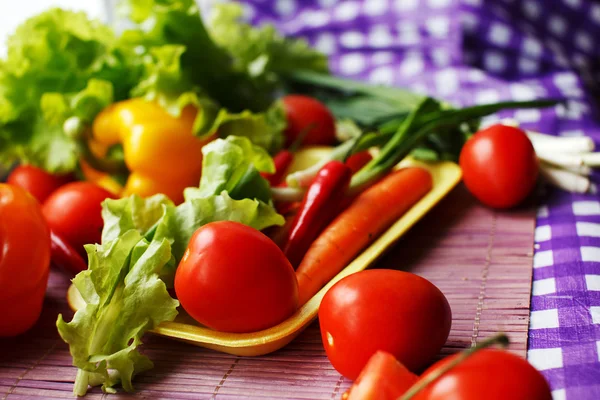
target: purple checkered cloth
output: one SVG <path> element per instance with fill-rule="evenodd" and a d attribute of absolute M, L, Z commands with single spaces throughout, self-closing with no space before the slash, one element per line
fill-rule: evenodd
<path fill-rule="evenodd" d="M 562 136 L 589 136 L 600 144 L 600 125 L 595 118 L 592 98 L 599 87 L 600 73 L 600 3 L 588 0 L 301 0 L 245 0 L 246 15 L 254 24 L 273 23 L 285 34 L 304 37 L 312 44 L 330 56 L 330 66 L 336 74 L 383 84 L 401 86 L 448 100 L 457 105 L 481 104 L 507 99 L 525 100 L 543 97 L 568 97 L 568 104 L 544 110 L 519 110 L 488 118 L 487 124 L 505 117 L 515 118 L 525 128 Z M 539 210 L 534 263 L 534 276 L 528 360 L 546 375 L 552 387 L 554 399 L 600 399 L 600 198 L 596 195 L 573 195 L 556 190 L 549 192 Z"/>

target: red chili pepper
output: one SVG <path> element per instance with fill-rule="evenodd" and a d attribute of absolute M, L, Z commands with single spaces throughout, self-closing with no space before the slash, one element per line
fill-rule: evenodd
<path fill-rule="evenodd" d="M 370 162 L 373 158 L 369 151 L 365 150 L 354 154 L 349 157 L 345 162 L 347 166 L 351 169 L 353 174 L 357 172 Z"/>
<path fill-rule="evenodd" d="M 276 154 L 273 159 L 275 166 L 275 173 L 269 174 L 270 173 L 261 172 L 261 176 L 268 180 L 271 186 L 277 186 L 282 180 L 287 170 L 291 164 L 294 158 L 294 154 L 290 151 L 286 150 L 282 150 Z"/>
<path fill-rule="evenodd" d="M 341 211 L 342 203 L 350 183 L 352 172 L 348 166 L 340 161 L 331 161 L 320 170 L 308 189 L 284 247 L 284 253 L 294 267 L 298 265 L 311 244 L 321 232 L 337 215 Z"/>
<path fill-rule="evenodd" d="M 59 235 L 52 231 L 50 232 L 51 240 L 51 257 L 52 263 L 72 273 L 77 273 L 87 269 L 87 264 L 80 254 L 65 240 Z"/>

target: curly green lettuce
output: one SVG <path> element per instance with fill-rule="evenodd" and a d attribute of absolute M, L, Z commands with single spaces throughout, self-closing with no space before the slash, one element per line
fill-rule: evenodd
<path fill-rule="evenodd" d="M 135 374 L 151 368 L 154 364 L 146 357 L 139 353 L 138 347 L 141 343 L 141 333 L 153 328 L 162 322 L 173 320 L 177 314 L 178 301 L 171 298 L 164 283 L 158 276 L 171 257 L 170 243 L 165 239 L 148 242 L 133 228 L 112 241 L 99 245 L 86 245 L 90 267 L 76 276 L 73 282 L 87 306 L 77 311 L 72 321 L 67 324 L 59 314 L 57 325 L 61 337 L 69 344 L 74 364 L 79 368 L 74 387 L 74 395 L 85 395 L 89 386 L 102 385 L 105 392 L 114 392 L 113 386 L 120 381 L 125 390 L 134 390 L 131 381 Z"/>
<path fill-rule="evenodd" d="M 326 56 L 310 47 L 305 40 L 287 38 L 279 34 L 274 26 L 267 24 L 257 28 L 243 22 L 242 17 L 243 12 L 239 4 L 230 2 L 221 4 L 215 6 L 209 18 L 208 29 L 215 42 L 232 56 L 234 68 L 245 73 L 261 86 L 275 85 L 279 82 L 281 74 L 296 70 L 305 70 L 319 72 L 328 72 L 328 62 Z"/>
<path fill-rule="evenodd" d="M 282 105 L 280 102 L 274 102 L 269 109 L 263 112 L 256 113 L 246 110 L 240 113 L 232 113 L 222 107 L 210 122 L 207 120 L 208 116 L 203 120 L 203 127 L 198 133 L 199 136 L 206 136 L 215 132 L 222 138 L 235 135 L 246 137 L 253 143 L 264 148 L 272 154 L 276 153 L 282 147 L 284 140 L 284 131 L 287 126 L 286 114 Z"/>
<path fill-rule="evenodd" d="M 205 25 L 195 1 L 191 0 L 126 0 L 123 5 L 123 13 L 139 25 L 139 29 L 128 32 L 124 35 L 129 41 L 148 47 L 170 44 L 177 44 L 186 47 L 182 57 L 182 65 L 193 70 L 192 81 L 205 90 L 208 96 L 232 112 L 250 111 L 259 112 L 266 110 L 272 103 L 275 91 L 281 86 L 283 74 L 299 69 L 321 72 L 328 72 L 328 65 L 326 56 L 309 47 L 305 40 L 286 38 L 279 34 L 273 26 L 254 27 L 242 21 L 242 7 L 234 2 L 214 5 Z"/>
<path fill-rule="evenodd" d="M 202 150 L 203 156 L 203 174 L 198 188 L 187 188 L 184 193 L 186 198 L 195 197 L 204 197 L 219 194 L 223 191 L 229 192 L 233 198 L 238 199 L 248 198 L 255 199 L 268 203 L 271 198 L 269 182 L 261 176 L 260 172 L 274 173 L 275 167 L 272 159 L 263 148 L 252 144 L 250 140 L 244 137 L 231 136 L 226 139 L 218 139 L 204 146 Z"/>
<path fill-rule="evenodd" d="M 276 94 L 284 85 L 287 74 L 299 68 L 319 72 L 327 72 L 327 61 L 325 56 L 313 50 L 302 40 L 284 38 L 271 26 L 254 27 L 240 21 L 241 7 L 237 4 L 216 5 L 209 24 L 205 25 L 194 0 L 127 0 L 122 2 L 125 13 L 134 26 L 117 35 L 111 28 L 80 13 L 55 8 L 31 18 L 21 25 L 9 39 L 7 57 L 0 61 L 0 164 L 8 166 L 17 161 L 33 164 L 50 172 L 70 172 L 77 168 L 79 158 L 85 151 L 85 134 L 98 112 L 112 102 L 138 96 L 159 103 L 172 115 L 178 116 L 183 108 L 190 104 L 200 108 L 193 130 L 199 135 L 218 133 L 223 137 L 233 134 L 246 136 L 273 153 L 281 147 L 285 119 L 273 104 Z"/>
<path fill-rule="evenodd" d="M 127 47 L 117 47 L 117 38 L 111 29 L 97 21 L 88 19 L 85 14 L 57 9 L 51 9 L 24 22 L 7 40 L 7 58 L 0 61 L 0 164 L 9 165 L 16 161 L 22 161 L 39 166 L 50 172 L 65 172 L 75 169 L 78 154 L 75 139 L 65 134 L 61 123 L 70 116 L 80 114 L 89 119 L 94 118 L 94 113 L 108 102 L 125 98 L 138 79 L 139 73 L 132 50 Z"/>

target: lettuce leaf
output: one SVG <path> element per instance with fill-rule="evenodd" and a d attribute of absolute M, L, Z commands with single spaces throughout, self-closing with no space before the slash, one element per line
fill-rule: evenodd
<path fill-rule="evenodd" d="M 23 135 L 29 136 L 17 139 L 16 138 L 0 139 L 0 164 L 9 165 L 17 161 L 38 166 L 52 173 L 66 173 L 75 169 L 78 161 L 77 157 L 78 149 L 76 142 L 65 134 L 61 125 L 47 125 L 43 119 L 36 116 L 32 116 L 32 124 L 23 127 Z M 19 140 L 26 140 L 26 143 L 20 143 Z M 27 129 L 31 129 L 28 133 Z"/>
<path fill-rule="evenodd" d="M 106 80 L 92 78 L 88 80 L 85 88 L 72 96 L 69 100 L 70 105 L 71 115 L 78 118 L 87 124 L 92 123 L 97 114 L 114 101 L 114 95 L 113 84 Z M 42 98 L 42 104 L 45 94 L 45 93 Z"/>
<path fill-rule="evenodd" d="M 89 20 L 84 14 L 58 9 L 51 9 L 24 22 L 7 41 L 7 59 L 0 61 L 0 163 L 7 165 L 20 160 L 33 164 L 51 172 L 66 172 L 75 168 L 78 154 L 75 139 L 64 134 L 60 123 L 71 115 L 80 115 L 87 118 L 93 118 L 95 110 L 108 102 L 124 98 L 138 79 L 139 74 L 132 48 L 117 46 L 117 39 L 111 30 L 97 21 Z"/>
<path fill-rule="evenodd" d="M 139 232 L 142 236 L 146 236 L 152 228 L 157 229 L 157 223 L 164 221 L 168 214 L 167 210 L 171 209 L 175 207 L 172 201 L 166 195 L 158 194 L 146 198 L 142 198 L 137 195 L 132 195 L 128 197 L 119 199 L 106 199 L 103 203 L 102 212 L 102 216 L 104 223 L 102 234 L 102 243 L 106 243 L 118 238 L 126 232 L 133 229 Z"/>
<path fill-rule="evenodd" d="M 174 241 L 175 207 L 169 198 L 162 194 L 158 194 L 147 198 L 142 198 L 137 195 L 133 195 L 120 199 L 108 199 L 103 202 L 102 215 L 104 222 L 102 234 L 102 244 L 117 239 L 130 230 L 135 230 L 147 240 L 161 240 L 166 239 L 172 246 Z M 159 275 L 169 289 L 173 287 L 174 275 L 178 261 L 172 256 Z"/>
<path fill-rule="evenodd" d="M 235 69 L 243 72 L 253 79 L 256 85 L 260 87 L 268 87 L 279 83 L 280 75 L 290 71 L 299 70 L 306 70 L 318 72 L 328 72 L 328 64 L 326 56 L 311 48 L 305 40 L 287 38 L 279 34 L 273 26 L 267 24 L 257 28 L 243 22 L 242 17 L 243 12 L 240 4 L 232 2 L 215 5 L 208 23 L 208 29 L 214 41 L 228 52 L 232 57 Z"/>
<path fill-rule="evenodd" d="M 146 100 L 156 102 L 162 106 L 168 113 L 175 117 L 179 117 L 186 106 L 191 105 L 198 109 L 194 131 L 200 131 L 207 122 L 214 118 L 219 109 L 218 105 L 204 94 L 201 88 L 194 84 L 189 76 L 191 71 L 183 69 L 181 63 L 181 57 L 185 51 L 185 47 L 181 45 L 164 45 L 151 48 L 150 53 L 144 57 L 144 75 L 136 87 L 131 90 L 132 97 L 142 97 Z"/>
<path fill-rule="evenodd" d="M 90 125 L 98 113 L 113 102 L 113 84 L 107 81 L 98 79 L 90 79 L 84 89 L 76 93 L 71 94 L 67 94 L 56 92 L 49 92 L 42 94 L 40 105 L 44 122 L 49 127 L 55 127 L 62 130 L 68 139 L 78 139 L 85 129 L 85 127 Z"/>
<path fill-rule="evenodd" d="M 181 56 L 181 68 L 187 72 L 192 84 L 202 88 L 208 96 L 222 106 L 236 110 L 250 108 L 254 110 L 268 107 L 272 100 L 271 93 L 259 92 L 244 74 L 234 70 L 228 52 L 216 45 L 206 29 L 194 0 L 125 0 L 121 8 L 123 15 L 138 25 L 122 34 L 122 41 L 131 46 L 148 50 L 158 46 L 171 45 L 180 45 L 184 50 Z"/>
<path fill-rule="evenodd" d="M 230 136 L 225 139 L 217 139 L 204 146 L 202 150 L 203 156 L 202 168 L 203 172 L 200 183 L 199 188 L 187 188 L 184 192 L 185 198 L 200 197 L 206 197 L 219 194 L 223 191 L 229 192 L 234 199 L 255 198 L 267 203 L 271 198 L 269 182 L 261 176 L 260 172 L 274 172 L 275 168 L 272 158 L 263 148 L 253 145 L 250 140 L 244 137 Z"/>
<path fill-rule="evenodd" d="M 281 149 L 284 141 L 284 131 L 287 125 L 286 115 L 281 102 L 275 102 L 271 107 L 264 112 L 256 113 L 246 110 L 240 113 L 232 113 L 225 109 L 221 109 L 210 124 L 206 121 L 202 124 L 206 127 L 200 130 L 199 135 L 203 136 L 217 132 L 218 135 L 223 138 L 234 135 L 247 137 L 253 143 L 266 149 L 272 154 Z"/>
<path fill-rule="evenodd" d="M 124 34 L 128 41 L 147 47 L 175 44 L 184 46 L 181 61 L 183 68 L 193 72 L 190 76 L 193 83 L 205 90 L 207 95 L 223 107 L 236 113 L 247 109 L 254 112 L 263 112 L 272 104 L 275 92 L 282 84 L 282 76 L 289 72 L 299 69 L 321 72 L 328 72 L 327 57 L 313 49 L 303 40 L 286 38 L 279 34 L 273 26 L 268 25 L 258 28 L 241 21 L 242 7 L 237 3 L 215 4 L 207 24 L 203 22 L 195 1 L 191 0 L 126 0 L 123 7 L 124 14 L 138 24 L 138 28 Z"/>
<path fill-rule="evenodd" d="M 120 381 L 125 390 L 132 391 L 132 376 L 153 367 L 152 362 L 138 350 L 143 332 L 152 329 L 162 322 L 173 320 L 177 314 L 178 301 L 171 298 L 164 283 L 159 277 L 161 270 L 171 258 L 170 243 L 165 239 L 148 243 L 136 230 L 130 230 L 115 240 L 101 245 L 87 245 L 89 269 L 78 274 L 73 282 L 86 303 L 85 307 L 77 311 L 71 322 L 67 324 L 59 314 L 57 328 L 63 340 L 69 344 L 74 363 L 79 369 L 74 388 L 74 395 L 85 395 L 90 385 L 102 384 L 105 392 L 114 392 L 112 386 Z"/>

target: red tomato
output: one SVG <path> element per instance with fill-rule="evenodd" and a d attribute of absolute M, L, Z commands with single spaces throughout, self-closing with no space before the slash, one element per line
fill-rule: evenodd
<path fill-rule="evenodd" d="M 550 389 L 544 377 L 530 364 L 522 358 L 503 350 L 493 349 L 485 349 L 479 351 L 447 372 L 414 397 L 414 400 L 446 400 L 450 399 L 469 400 L 507 400 L 552 400 Z M 436 363 L 422 375 L 421 379 L 451 360 L 456 355 Z"/>
<path fill-rule="evenodd" d="M 311 97 L 300 95 L 289 95 L 282 98 L 288 125 L 285 132 L 286 138 L 286 146 L 290 146 L 296 139 L 308 129 L 308 132 L 302 141 L 303 145 L 331 145 L 335 143 L 336 139 L 335 132 L 336 132 L 335 121 L 333 116 L 327 107 L 317 100 Z"/>
<path fill-rule="evenodd" d="M 382 351 L 378 351 L 371 357 L 358 378 L 344 396 L 344 400 L 395 400 L 399 398 L 418 380 L 418 376 L 409 371 L 405 366 L 398 362 L 392 354 Z"/>
<path fill-rule="evenodd" d="M 50 257 L 50 233 L 39 204 L 34 197 L 22 188 L 5 184 L 0 184 L 0 303 L 2 307 L 2 316 L 0 320 L 0 336 L 14 336 L 24 332 L 33 326 L 38 319 L 40 314 L 48 280 Z"/>
<path fill-rule="evenodd" d="M 498 124 L 477 132 L 464 146 L 460 155 L 460 165 L 462 169 L 464 183 L 471 193 L 483 203 L 493 208 L 507 208 L 515 206 L 524 200 L 534 188 L 538 173 L 538 161 L 533 147 L 525 132 L 517 128 Z"/>
<path fill-rule="evenodd" d="M 200 323 L 215 330 L 227 332 L 248 332 L 257 331 L 271 327 L 281 322 L 294 313 L 298 306 L 298 285 L 293 268 L 282 252 L 273 241 L 259 231 L 236 222 L 222 221 L 208 224 L 198 229 L 191 238 L 189 245 L 178 267 L 175 278 L 175 292 L 181 304 L 188 314 Z"/>
<path fill-rule="evenodd" d="M 73 180 L 72 175 L 53 175 L 39 168 L 29 165 L 19 165 L 10 174 L 7 179 L 7 183 L 16 186 L 18 186 L 28 191 L 42 204 L 47 199 L 50 194 L 61 186 Z"/>
<path fill-rule="evenodd" d="M 391 353 L 410 370 L 414 371 L 423 367 L 440 351 L 448 336 L 452 320 L 450 306 L 441 291 L 425 279 L 411 273 L 384 269 L 363 271 L 353 274 L 336 283 L 325 295 L 320 305 L 319 318 L 323 343 L 329 359 L 336 370 L 349 379 L 355 380 L 371 356 L 380 350 Z"/>
<path fill-rule="evenodd" d="M 43 206 L 43 212 L 52 231 L 59 235 L 85 257 L 86 253 L 83 246 L 87 244 L 100 243 L 103 224 L 101 213 L 101 203 L 107 198 L 115 198 L 115 195 L 100 187 L 90 182 L 74 182 L 63 186 L 54 192 L 46 201 Z"/>

